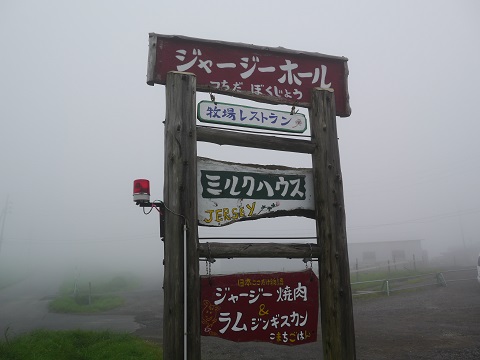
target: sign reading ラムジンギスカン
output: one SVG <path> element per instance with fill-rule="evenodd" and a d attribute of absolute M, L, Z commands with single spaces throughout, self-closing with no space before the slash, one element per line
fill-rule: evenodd
<path fill-rule="evenodd" d="M 201 336 L 214 336 L 237 342 L 255 341 L 268 342 L 281 345 L 300 345 L 316 341 L 317 337 L 318 315 L 318 279 L 312 270 L 310 269 L 300 272 L 253 273 L 213 276 L 202 276 L 201 281 L 202 306 L 201 323 Z"/>
<path fill-rule="evenodd" d="M 311 92 L 313 88 L 326 88 L 335 90 L 336 115 L 344 117 L 349 116 L 351 112 L 349 100 L 347 79 L 348 75 L 347 58 L 315 53 L 289 50 L 284 48 L 273 48 L 177 36 L 150 34 L 150 46 L 147 84 L 165 84 L 167 73 L 171 71 L 190 72 L 196 75 L 197 90 L 201 91 L 221 93 L 276 104 L 288 104 L 309 107 L 311 103 Z"/>
<path fill-rule="evenodd" d="M 311 169 L 239 164 L 198 157 L 197 164 L 198 219 L 200 225 L 209 226 L 222 226 L 238 221 L 266 217 L 287 216 L 297 215 L 309 217 L 314 217 L 314 208 L 313 178 Z"/>

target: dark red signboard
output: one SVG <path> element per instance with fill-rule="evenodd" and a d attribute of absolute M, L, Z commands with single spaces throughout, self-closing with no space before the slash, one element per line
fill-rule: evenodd
<path fill-rule="evenodd" d="M 276 104 L 288 104 L 309 107 L 311 102 L 311 90 L 317 87 L 335 90 L 336 108 L 336 115 L 345 117 L 351 114 L 347 83 L 348 73 L 347 58 L 332 56 L 316 53 L 295 51 L 282 48 L 273 48 L 242 44 L 191 38 L 187 37 L 150 34 L 150 47 L 147 80 L 148 84 L 165 84 L 167 73 L 171 71 L 191 72 L 197 76 L 197 90 L 220 93 Z"/>
<path fill-rule="evenodd" d="M 312 269 L 299 272 L 249 273 L 215 276 L 202 276 L 201 281 L 202 304 L 201 325 L 201 336 L 214 336 L 237 342 L 257 341 L 266 342 L 282 345 L 299 345 L 317 341 L 318 311 L 318 279 Z"/>

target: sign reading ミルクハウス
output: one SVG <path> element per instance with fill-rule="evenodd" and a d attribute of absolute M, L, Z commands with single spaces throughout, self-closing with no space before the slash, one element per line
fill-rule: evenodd
<path fill-rule="evenodd" d="M 265 217 L 274 217 L 288 214 L 293 215 L 297 214 L 313 218 L 314 206 L 313 181 L 311 169 L 292 168 L 271 166 L 249 165 L 226 162 L 199 157 L 197 163 L 198 218 L 200 225 L 211 226 L 223 226 L 237 221 Z"/>

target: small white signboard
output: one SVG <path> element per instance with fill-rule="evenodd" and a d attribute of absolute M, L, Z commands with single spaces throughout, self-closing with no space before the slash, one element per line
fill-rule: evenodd
<path fill-rule="evenodd" d="M 222 226 L 238 221 L 264 217 L 291 216 L 295 215 L 313 217 L 314 208 L 313 174 L 311 169 L 232 163 L 198 157 L 197 167 L 198 215 L 200 225 L 209 226 Z"/>
<path fill-rule="evenodd" d="M 307 124 L 306 118 L 303 114 L 244 106 L 210 101 L 201 101 L 197 107 L 197 117 L 199 121 L 203 122 L 237 126 L 259 128 L 277 131 L 297 133 L 302 133 L 306 130 Z"/>

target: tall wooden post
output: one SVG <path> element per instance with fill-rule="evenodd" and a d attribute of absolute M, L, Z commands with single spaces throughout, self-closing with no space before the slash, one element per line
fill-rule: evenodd
<path fill-rule="evenodd" d="M 198 242 L 198 227 L 197 210 L 196 163 L 197 155 L 195 109 L 196 103 L 196 78 L 193 74 L 176 72 L 167 73 L 166 87 L 165 151 L 164 156 L 164 202 L 166 207 L 165 222 L 165 238 L 164 251 L 165 257 L 164 280 L 164 320 L 163 343 L 164 359 L 180 360 L 184 358 L 186 333 L 186 349 L 189 360 L 200 359 L 200 284 L 197 248 Z M 187 310 L 187 329 L 184 328 L 184 289 L 188 289 Z M 184 281 L 184 260 L 187 264 L 187 285 Z M 184 235 L 186 239 L 186 258 L 184 258 Z"/>
<path fill-rule="evenodd" d="M 335 101 L 333 90 L 327 89 L 313 89 L 312 104 L 309 110 L 312 139 L 316 147 L 312 155 L 313 172 L 314 176 L 316 225 L 318 242 L 320 248 L 319 269 L 321 318 L 324 359 L 338 360 L 340 359 L 356 359 L 355 344 L 355 338 L 349 268 L 343 191 L 336 123 Z"/>

